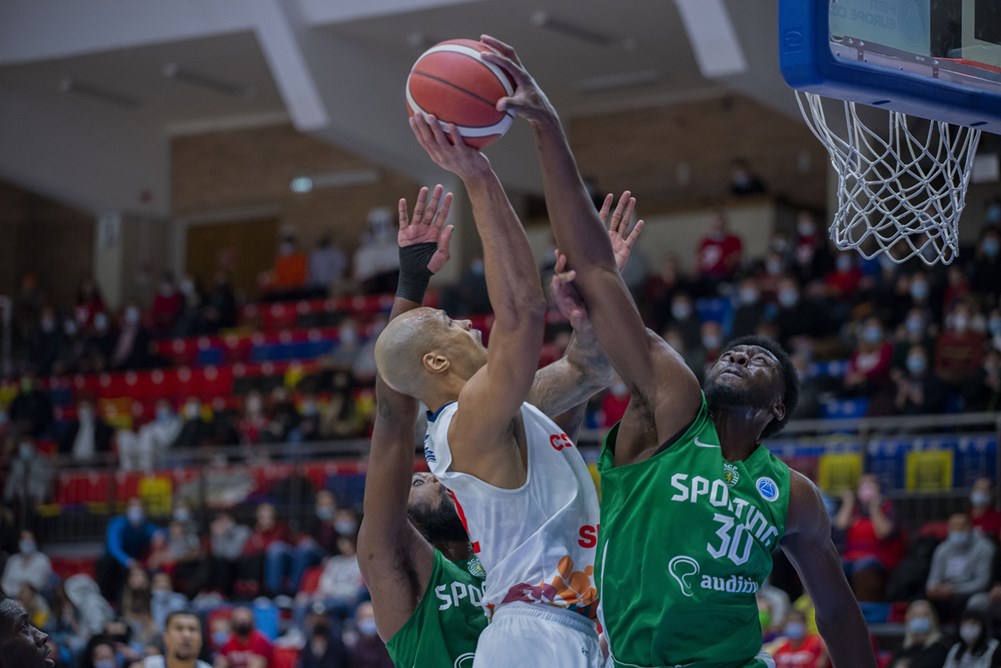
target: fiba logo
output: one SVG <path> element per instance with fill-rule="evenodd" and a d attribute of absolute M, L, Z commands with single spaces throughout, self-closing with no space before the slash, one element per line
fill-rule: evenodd
<path fill-rule="evenodd" d="M 474 653 L 466 653 L 459 656 L 455 661 L 452 668 L 472 668 L 473 664 L 474 657 Z"/>
<path fill-rule="evenodd" d="M 756 482 L 756 488 L 764 500 L 771 502 L 777 500 L 779 493 L 778 487 L 774 480 L 768 477 L 760 477 Z"/>

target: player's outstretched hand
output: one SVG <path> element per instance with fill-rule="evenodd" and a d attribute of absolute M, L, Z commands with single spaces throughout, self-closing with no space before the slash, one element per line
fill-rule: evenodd
<path fill-rule="evenodd" d="M 497 110 L 514 113 L 523 117 L 532 124 L 556 118 L 556 112 L 544 93 L 522 64 L 513 47 L 488 35 L 481 35 L 480 42 L 497 52 L 486 52 L 481 55 L 482 59 L 503 69 L 514 80 L 515 87 L 513 95 L 501 98 L 497 103 Z"/>
<path fill-rule="evenodd" d="M 576 277 L 575 271 L 568 268 L 567 258 L 557 248 L 555 252 L 556 260 L 551 285 L 553 300 L 559 311 L 570 323 L 576 330 L 587 321 L 587 312 L 586 307 L 573 282 Z"/>
<path fill-rule="evenodd" d="M 624 191 L 613 213 L 611 207 L 615 197 L 611 194 L 607 195 L 599 212 L 599 216 L 603 224 L 608 225 L 610 242 L 614 253 L 617 269 L 621 272 L 626 265 L 636 242 L 645 223 L 642 219 L 637 221 L 630 233 L 629 228 L 636 204 L 636 200 L 629 191 Z"/>
<path fill-rule="evenodd" d="M 490 171 L 489 161 L 480 151 L 467 145 L 459 134 L 454 124 L 448 123 L 444 128 L 435 116 L 426 114 L 414 114 L 410 119 L 410 125 L 419 143 L 436 165 L 455 174 L 464 181 L 484 175 Z"/>
<path fill-rule="evenodd" d="M 453 226 L 444 224 L 448 216 L 453 197 L 452 192 L 444 193 L 442 185 L 438 183 L 430 193 L 430 201 L 428 201 L 429 190 L 426 186 L 421 188 L 417 197 L 412 216 L 408 214 L 408 204 L 405 198 L 399 200 L 399 219 L 398 244 L 400 248 L 422 243 L 437 243 L 437 248 L 427 264 L 427 268 L 432 274 L 437 272 L 448 262 L 450 241 L 453 231 Z"/>

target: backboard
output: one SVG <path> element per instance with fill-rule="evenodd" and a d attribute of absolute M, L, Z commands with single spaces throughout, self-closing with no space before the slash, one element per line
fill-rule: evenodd
<path fill-rule="evenodd" d="M 795 89 L 893 110 L 916 116 L 1001 134 L 1001 0 L 779 0 L 780 66 L 787 83 Z"/>

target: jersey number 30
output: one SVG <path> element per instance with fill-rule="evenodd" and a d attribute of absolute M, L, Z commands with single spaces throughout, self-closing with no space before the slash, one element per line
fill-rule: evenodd
<path fill-rule="evenodd" d="M 727 557 L 736 565 L 741 565 L 747 562 L 751 552 L 753 537 L 745 528 L 743 524 L 737 522 L 731 517 L 717 513 L 713 515 L 715 521 L 721 524 L 720 528 L 715 533 L 721 540 L 719 547 L 714 547 L 711 542 L 706 544 L 708 552 L 713 558 L 720 559 Z"/>

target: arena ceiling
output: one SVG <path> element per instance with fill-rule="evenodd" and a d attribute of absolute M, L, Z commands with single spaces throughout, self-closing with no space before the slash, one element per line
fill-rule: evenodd
<path fill-rule="evenodd" d="M 775 64 L 775 0 L 479 0 L 173 0 L 97 0 L 87 3 L 39 3 L 32 0 L 7 0 L 0 4 L 0 177 L 92 210 L 123 209 L 169 214 L 167 173 L 169 136 L 288 120 L 300 129 L 420 178 L 428 169 L 405 125 L 402 89 L 409 66 L 424 48 L 441 39 L 489 32 L 514 44 L 564 115 L 581 115 L 742 91 L 792 113 L 792 96 L 781 82 Z M 527 133 L 517 133 L 491 156 L 502 175 L 512 186 L 532 190 L 537 183 Z M 705 56 L 730 52 L 730 62 L 708 62 Z M 135 198 L 141 190 L 153 195 L 144 201 Z"/>

